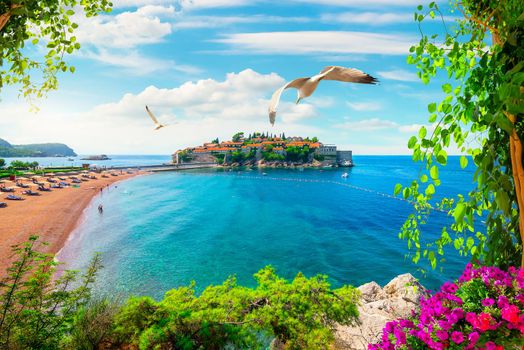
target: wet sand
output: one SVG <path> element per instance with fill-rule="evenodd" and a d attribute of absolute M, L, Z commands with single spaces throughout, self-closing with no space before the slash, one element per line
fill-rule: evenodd
<path fill-rule="evenodd" d="M 50 192 L 40 192 L 41 196 L 27 196 L 21 194 L 25 189 L 18 188 L 14 194 L 26 199 L 22 201 L 14 201 L 4 199 L 9 193 L 0 192 L 0 201 L 8 204 L 8 208 L 0 208 L 0 276 L 4 275 L 12 259 L 11 246 L 26 241 L 32 235 L 38 235 L 40 240 L 49 244 L 45 246 L 41 246 L 38 250 L 49 253 L 56 254 L 63 246 L 71 232 L 75 229 L 85 209 L 94 197 L 103 191 L 111 190 L 114 183 L 139 175 L 136 172 L 132 174 L 121 174 L 107 178 L 100 177 L 81 183 L 79 188 L 68 187 L 60 189 L 54 189 Z"/>

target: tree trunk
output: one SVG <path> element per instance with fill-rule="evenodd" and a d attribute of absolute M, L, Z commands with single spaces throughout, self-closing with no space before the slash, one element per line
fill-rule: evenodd
<path fill-rule="evenodd" d="M 3 28 L 7 23 L 10 17 L 10 13 L 8 11 L 7 13 L 1 14 L 0 17 L 0 32 Z"/>
<path fill-rule="evenodd" d="M 521 247 L 522 251 L 521 256 L 521 267 L 524 268 L 524 170 L 522 157 L 523 151 L 522 141 L 519 137 L 515 128 L 511 131 L 510 140 L 510 152 L 512 168 L 512 172 L 515 188 L 515 192 L 517 200 L 519 216 L 519 230 L 521 241 Z M 516 117 L 508 112 L 505 112 L 506 117 L 514 124 L 516 123 Z M 500 45 L 502 44 L 498 35 L 492 34 L 494 45 Z"/>
<path fill-rule="evenodd" d="M 519 215 L 519 228 L 521 240 L 521 245 L 524 246 L 524 170 L 522 162 L 522 156 L 523 150 L 522 143 L 515 129 L 514 128 L 510 136 L 510 151 L 512 166 L 512 172 L 515 185 L 515 191 L 517 200 Z M 515 123 L 515 116 L 508 113 L 505 113 L 509 120 Z M 521 260 L 521 267 L 524 267 L 524 247 L 523 248 Z"/>
<path fill-rule="evenodd" d="M 12 4 L 10 5 L 10 9 L 8 12 L 1 14 L 0 15 L 0 31 L 2 31 L 2 30 L 9 20 L 12 14 L 11 11 L 17 8 L 21 7 L 21 5 L 17 4 Z"/>

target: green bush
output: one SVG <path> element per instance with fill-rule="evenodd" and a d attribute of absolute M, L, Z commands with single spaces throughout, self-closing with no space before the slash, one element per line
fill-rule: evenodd
<path fill-rule="evenodd" d="M 64 336 L 70 330 L 72 322 L 78 310 L 88 303 L 91 293 L 91 286 L 101 265 L 100 257 L 96 255 L 85 273 L 79 278 L 78 273 L 74 271 L 65 271 L 58 277 L 54 277 L 57 264 L 52 255 L 41 253 L 35 250 L 37 237 L 33 235 L 28 242 L 13 247 L 16 259 L 7 270 L 7 274 L 0 283 L 0 349 L 61 349 Z"/>
<path fill-rule="evenodd" d="M 135 297 L 128 300 L 116 317 L 116 332 L 120 340 L 124 342 L 128 341 L 142 349 L 170 348 L 185 349 L 219 349 L 226 345 L 241 348 L 257 349 L 266 347 L 269 339 L 276 338 L 290 349 L 319 349 L 328 348 L 333 339 L 333 330 L 335 323 L 352 324 L 358 316 L 357 305 L 359 294 L 357 290 L 348 286 L 335 290 L 331 290 L 326 276 L 319 275 L 308 279 L 300 273 L 290 282 L 277 276 L 273 268 L 267 267 L 254 274 L 258 285 L 254 288 L 248 288 L 237 285 L 236 279 L 232 276 L 221 285 L 207 287 L 198 297 L 195 292 L 195 285 L 174 289 L 168 292 L 163 300 L 158 303 L 149 297 Z"/>

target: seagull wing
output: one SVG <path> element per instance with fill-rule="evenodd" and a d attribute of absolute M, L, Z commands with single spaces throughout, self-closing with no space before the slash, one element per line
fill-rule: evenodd
<path fill-rule="evenodd" d="M 359 70 L 354 68 L 349 68 L 337 66 L 328 66 L 323 69 L 320 74 L 325 76 L 321 79 L 328 80 L 333 80 L 345 82 L 359 83 L 368 84 L 374 84 L 378 83 L 378 80 L 370 75 Z"/>
<path fill-rule="evenodd" d="M 148 114 L 153 121 L 157 126 L 160 125 L 161 125 L 156 118 L 149 109 L 147 105 L 146 107 L 145 107 Z"/>
<path fill-rule="evenodd" d="M 276 117 L 276 110 L 278 106 L 280 99 L 282 93 L 285 89 L 292 88 L 300 89 L 303 85 L 309 78 L 298 78 L 286 84 L 274 92 L 270 101 L 269 108 L 269 118 L 271 125 L 274 125 Z"/>

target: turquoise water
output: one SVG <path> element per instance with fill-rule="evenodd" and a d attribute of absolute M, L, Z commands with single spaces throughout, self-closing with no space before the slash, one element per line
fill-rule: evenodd
<path fill-rule="evenodd" d="M 235 274 L 241 284 L 253 285 L 252 275 L 265 265 L 272 264 L 281 275 L 291 279 L 299 270 L 309 276 L 320 273 L 327 274 L 335 287 L 344 284 L 358 285 L 373 280 L 383 285 L 400 273 L 411 272 L 422 278 L 427 287 L 434 288 L 447 279 L 456 277 L 463 268 L 465 261 L 452 252 L 448 253 L 444 272 L 432 271 L 425 276 L 416 273 L 418 268 L 405 259 L 405 243 L 397 238 L 398 231 L 411 209 L 409 204 L 377 193 L 391 194 L 397 181 L 406 184 L 418 174 L 420 166 L 412 163 L 410 157 L 360 157 L 354 159 L 357 166 L 351 169 L 316 170 L 310 169 L 300 170 L 266 169 L 266 177 L 261 170 L 231 172 L 218 170 L 171 172 L 139 177 L 118 184 L 95 199 L 86 211 L 84 220 L 58 257 L 70 268 L 83 268 L 95 252 L 101 252 L 105 266 L 98 281 L 98 290 L 113 294 L 145 294 L 160 298 L 166 290 L 195 281 L 198 287 L 220 283 L 229 275 Z M 443 185 L 439 190 L 448 195 L 471 188 L 472 169 L 460 170 L 457 158 L 451 157 L 449 166 L 441 170 Z M 441 226 L 450 220 L 444 213 L 434 212 L 425 230 L 428 235 L 439 235 Z M 95 208 L 103 203 L 104 212 L 101 216 Z M 346 185 L 363 187 L 375 192 L 362 191 Z M 344 171 L 350 172 L 347 179 L 340 178 Z"/>

